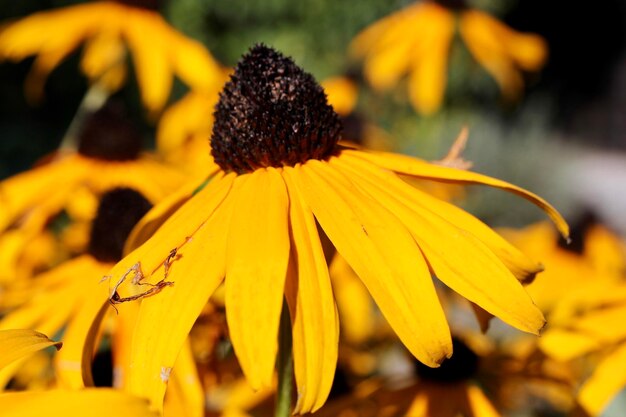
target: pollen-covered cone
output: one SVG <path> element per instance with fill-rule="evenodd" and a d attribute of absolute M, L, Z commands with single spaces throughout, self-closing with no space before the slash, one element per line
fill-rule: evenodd
<path fill-rule="evenodd" d="M 496 80 L 505 98 L 517 98 L 522 91 L 523 81 L 520 70 L 536 71 L 542 67 L 547 56 L 547 47 L 542 38 L 536 35 L 524 34 L 515 31 L 483 12 L 462 7 L 457 10 L 440 5 L 437 1 L 426 0 L 413 3 L 405 8 L 376 22 L 362 31 L 351 43 L 351 52 L 355 57 L 364 58 L 364 74 L 369 83 L 377 90 L 386 90 L 396 85 L 404 75 L 408 74 L 409 99 L 414 108 L 421 114 L 428 115 L 435 113 L 442 106 L 447 80 L 449 55 L 453 39 L 457 29 L 457 17 L 461 36 L 472 55 Z"/>
<path fill-rule="evenodd" d="M 537 334 L 545 321 L 518 280 L 534 275 L 539 268 L 482 222 L 460 209 L 420 191 L 403 182 L 397 174 L 444 182 L 488 185 L 517 193 L 545 210 L 565 235 L 568 227 L 556 210 L 538 196 L 508 183 L 479 174 L 436 165 L 406 156 L 349 149 L 337 145 L 341 128 L 337 116 L 327 104 L 322 88 L 290 59 L 261 44 L 244 56 L 221 94 L 211 140 L 212 156 L 221 169 L 208 177 L 202 190 L 194 183 L 148 213 L 147 228 L 155 233 L 114 267 L 110 274 L 113 283 L 133 268 L 148 282 L 159 283 L 167 269 L 167 280 L 174 284 L 142 300 L 134 336 L 129 390 L 150 398 L 156 406 L 161 405 L 166 385 L 158 376 L 163 367 L 171 367 L 192 325 L 215 289 L 224 281 L 226 313 L 231 342 L 246 378 L 255 389 L 272 384 L 277 349 L 280 313 L 286 297 L 292 321 L 294 365 L 299 397 L 294 412 L 301 413 L 318 410 L 328 396 L 336 365 L 339 324 L 329 274 L 318 231 L 318 223 L 337 250 L 359 276 L 394 331 L 412 354 L 428 366 L 436 367 L 452 353 L 451 335 L 432 280 L 432 275 L 468 299 L 517 328 Z"/>
<path fill-rule="evenodd" d="M 168 99 L 175 75 L 192 88 L 209 92 L 220 79 L 222 70 L 202 44 L 185 36 L 167 23 L 153 7 L 143 7 L 140 3 L 127 1 L 97 1 L 36 13 L 4 27 L 0 34 L 0 59 L 20 60 L 37 54 L 26 90 L 34 100 L 40 95 L 45 78 L 58 64 L 82 43 L 86 43 L 80 68 L 93 83 L 100 83 L 103 87 L 113 89 L 119 87 L 125 77 L 125 63 L 126 51 L 132 56 L 143 103 L 151 113 L 159 111 Z M 158 7 L 156 2 L 142 2 L 147 6 L 151 3 Z"/>

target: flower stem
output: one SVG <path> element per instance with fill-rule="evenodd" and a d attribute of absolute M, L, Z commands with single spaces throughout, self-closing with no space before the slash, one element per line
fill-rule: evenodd
<path fill-rule="evenodd" d="M 293 368 L 292 345 L 291 322 L 287 305 L 284 302 L 282 310 L 279 333 L 279 347 L 277 360 L 278 380 L 277 395 L 276 402 L 275 417 L 289 417 L 291 412 L 292 395 L 293 385 Z"/>
<path fill-rule="evenodd" d="M 78 136 L 84 121 L 87 116 L 101 108 L 107 100 L 110 94 L 103 86 L 96 82 L 89 87 L 82 100 L 61 142 L 59 149 L 60 153 L 76 150 L 77 146 Z"/>

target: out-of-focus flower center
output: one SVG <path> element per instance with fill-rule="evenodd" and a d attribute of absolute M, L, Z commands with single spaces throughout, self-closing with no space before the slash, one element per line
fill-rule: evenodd
<path fill-rule="evenodd" d="M 458 382 L 469 379 L 474 376 L 478 368 L 479 362 L 479 357 L 463 342 L 455 338 L 453 340 L 453 353 L 452 357 L 443 361 L 439 368 L 431 368 L 419 362 L 415 361 L 416 373 L 421 380 L 444 383 L 451 382 Z"/>
<path fill-rule="evenodd" d="M 109 191 L 102 196 L 95 219 L 92 224 L 88 251 L 93 257 L 102 262 L 117 262 L 122 259 L 123 249 L 126 239 L 135 225 L 152 207 L 151 203 L 140 193 L 130 188 L 120 188 Z"/>
<path fill-rule="evenodd" d="M 131 122 L 124 118 L 119 110 L 111 106 L 106 106 L 87 117 L 81 130 L 78 145 L 78 151 L 81 155 L 97 159 L 111 161 L 124 161 L 136 159 L 139 155 L 142 148 L 142 138 Z"/>
<path fill-rule="evenodd" d="M 159 10 L 161 1 L 157 0 L 114 0 L 115 2 L 135 7 L 140 8 L 151 10 Z"/>
<path fill-rule="evenodd" d="M 239 62 L 231 79 L 224 87 L 215 111 L 215 120 L 211 140 L 212 154 L 216 163 L 224 170 L 245 173 L 264 167 L 292 166 L 310 159 L 323 159 L 332 154 L 341 132 L 341 124 L 337 115 L 327 101 L 324 91 L 311 75 L 303 71 L 289 58 L 266 46 L 256 45 Z"/>

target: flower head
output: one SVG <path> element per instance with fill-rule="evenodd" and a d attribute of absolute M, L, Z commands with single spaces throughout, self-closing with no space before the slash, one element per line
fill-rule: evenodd
<path fill-rule="evenodd" d="M 349 149 L 336 144 L 342 129 L 315 80 L 278 52 L 260 44 L 245 55 L 219 99 L 211 143 L 213 156 L 221 169 L 210 175 L 200 191 L 195 183 L 155 207 L 139 225 L 155 233 L 116 265 L 110 273 L 112 283 L 124 276 L 129 284 L 116 289 L 132 291 L 133 272 L 147 282 L 173 281 L 155 297 L 143 297 L 134 336 L 129 390 L 150 397 L 156 406 L 161 405 L 166 385 L 158 376 L 162 367 L 171 367 L 193 323 L 215 289 L 224 281 L 226 314 L 231 341 L 245 375 L 253 387 L 271 386 L 278 344 L 279 319 L 285 297 L 291 314 L 295 371 L 299 394 L 295 412 L 313 411 L 322 406 L 330 390 L 337 358 L 338 328 L 337 311 L 317 224 L 362 280 L 390 324 L 415 357 L 434 368 L 453 352 L 450 332 L 432 280 L 432 274 L 470 300 L 519 329 L 537 333 L 545 321 L 519 282 L 536 274 L 541 269 L 475 217 L 406 184 L 396 173 L 444 182 L 481 183 L 509 190 L 530 200 L 546 210 L 566 235 L 568 226 L 546 201 L 513 185 L 478 174 L 431 164 L 411 157 Z"/>
<path fill-rule="evenodd" d="M 537 35 L 517 32 L 486 13 L 466 7 L 463 0 L 441 1 L 424 0 L 416 2 L 402 10 L 384 18 L 365 29 L 355 38 L 351 46 L 354 56 L 365 58 L 364 73 L 371 86 L 379 90 L 385 90 L 395 85 L 405 73 L 409 74 L 408 86 L 410 102 L 420 114 L 432 114 L 439 109 L 443 101 L 447 78 L 450 50 L 457 27 L 457 15 L 460 35 L 473 57 L 496 80 L 504 97 L 510 100 L 518 98 L 523 88 L 522 70 L 537 71 L 543 66 L 547 56 L 547 47 L 543 38 Z"/>
<path fill-rule="evenodd" d="M 99 1 L 71 6 L 52 11 L 39 12 L 9 25 L 0 32 L 0 59 L 20 60 L 31 55 L 37 55 L 32 71 L 27 80 L 27 96 L 35 101 L 41 96 L 45 78 L 59 63 L 83 42 L 85 46 L 81 62 L 81 69 L 93 84 L 98 84 L 110 92 L 119 89 L 126 77 L 126 56 L 129 52 L 133 59 L 143 103 L 150 112 L 158 112 L 167 101 L 175 74 L 191 88 L 201 91 L 211 90 L 214 84 L 222 82 L 222 70 L 207 50 L 199 43 L 186 37 L 163 20 L 156 10 L 159 2 L 155 0 L 128 0 L 124 1 Z"/>

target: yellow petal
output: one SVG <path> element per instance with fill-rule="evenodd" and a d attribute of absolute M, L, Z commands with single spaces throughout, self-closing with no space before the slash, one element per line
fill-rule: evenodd
<path fill-rule="evenodd" d="M 58 161 L 16 175 L 0 183 L 0 228 L 3 229 L 10 225 L 17 217 L 23 214 L 25 210 L 58 194 L 65 196 L 65 192 L 59 192 L 58 184 L 63 184 L 69 188 L 76 181 L 84 178 L 88 171 L 88 166 L 77 158 L 70 156 Z"/>
<path fill-rule="evenodd" d="M 63 416 L 100 417 L 109 417 L 112 412 L 122 416 L 145 417 L 158 417 L 157 413 L 149 410 L 147 401 L 113 389 L 100 388 L 75 391 L 54 390 L 39 392 L 25 392 L 0 394 L 0 408 L 4 417 L 39 417 L 43 415 Z"/>
<path fill-rule="evenodd" d="M 298 414 L 314 412 L 322 406 L 327 398 L 333 382 L 338 353 L 339 323 L 327 266 L 314 217 L 297 186 L 291 179 L 290 175 L 284 174 L 290 199 L 289 216 L 291 229 L 292 253 L 291 261 L 294 263 L 287 277 L 286 288 L 286 297 L 290 308 L 292 323 L 294 367 L 298 390 L 298 400 L 293 412 Z M 285 167 L 285 172 L 293 169 Z"/>
<path fill-rule="evenodd" d="M 289 200 L 284 182 L 279 171 L 273 168 L 259 169 L 248 175 L 243 175 L 237 189 L 238 196 L 235 206 L 228 237 L 225 296 L 227 320 L 233 347 L 246 378 L 255 389 L 270 386 L 278 347 L 278 333 L 289 254 L 288 212 Z"/>
<path fill-rule="evenodd" d="M 514 100 L 519 98 L 523 88 L 523 81 L 520 71 L 515 67 L 514 62 L 509 55 L 508 46 L 499 32 L 493 30 L 493 20 L 483 13 L 473 10 L 462 12 L 459 23 L 460 32 L 468 49 L 474 57 L 496 80 L 505 98 Z"/>
<path fill-rule="evenodd" d="M 149 275 L 161 266 L 173 249 L 182 247 L 187 243 L 197 230 L 203 227 L 215 209 L 224 199 L 230 190 L 235 174 L 225 176 L 217 175 L 200 191 L 191 198 L 170 217 L 163 224 L 149 240 L 128 255 L 113 268 L 109 274 L 111 282 L 115 283 L 134 266 L 139 264 L 145 274 Z"/>
<path fill-rule="evenodd" d="M 134 334 L 128 389 L 135 394 L 150 399 L 153 407 L 161 409 L 164 395 L 171 370 L 192 326 L 213 292 L 222 281 L 225 273 L 226 241 L 230 216 L 234 202 L 230 194 L 222 201 L 218 199 L 211 202 L 220 207 L 208 206 L 200 208 L 205 214 L 214 212 L 206 222 L 177 253 L 177 257 L 172 261 L 167 280 L 173 282 L 172 286 L 163 289 L 160 293 L 142 300 Z M 164 274 L 162 266 L 155 275 L 161 278 Z M 193 198 L 188 204 L 194 203 Z"/>
<path fill-rule="evenodd" d="M 353 270 L 342 256 L 336 253 L 333 258 L 329 267 L 333 290 L 340 318 L 342 338 L 353 344 L 361 344 L 374 335 L 375 329 L 375 318 L 373 301 L 366 288 Z"/>
<path fill-rule="evenodd" d="M 467 410 L 464 415 L 471 417 L 500 417 L 500 414 L 479 387 L 471 384 L 467 384 L 466 394 L 467 398 Z"/>
<path fill-rule="evenodd" d="M 43 334 L 30 330 L 0 330 L 0 370 L 10 363 L 16 360 L 26 356 L 33 352 L 53 346 L 60 350 L 62 343 L 53 341 L 49 339 Z"/>
<path fill-rule="evenodd" d="M 109 293 L 107 284 L 103 282 L 93 287 L 93 291 L 89 293 L 81 308 L 69 324 L 63 337 L 66 347 L 55 358 L 55 365 L 60 385 L 67 388 L 78 389 L 87 386 L 94 386 L 91 366 L 102 321 L 110 307 L 108 301 Z"/>
<path fill-rule="evenodd" d="M 451 223 L 426 207 L 420 207 L 419 196 L 414 189 L 393 175 L 373 165 L 368 169 L 358 165 L 349 165 L 350 158 L 334 158 L 331 162 L 349 171 L 353 180 L 360 188 L 365 189 L 375 201 L 384 201 L 388 209 L 396 215 L 409 231 L 418 244 L 435 275 L 450 288 L 513 326 L 526 331 L 537 333 L 543 326 L 545 322 L 541 313 L 524 290 L 521 285 L 499 259 L 474 235 Z"/>
<path fill-rule="evenodd" d="M 356 83 L 348 77 L 334 77 L 323 80 L 321 84 L 327 96 L 328 102 L 339 115 L 346 116 L 352 112 L 356 104 L 358 96 L 358 89 Z"/>
<path fill-rule="evenodd" d="M 590 335 L 579 332 L 564 329 L 554 328 L 547 331 L 543 334 L 539 340 L 539 347 L 545 354 L 559 361 L 563 362 L 568 361 L 601 348 L 598 339 Z"/>
<path fill-rule="evenodd" d="M 451 338 L 445 317 L 436 295 L 430 273 L 416 244 L 402 224 L 383 206 L 386 202 L 372 199 L 352 186 L 348 180 L 336 170 L 330 168 L 326 162 L 311 160 L 293 172 L 292 179 L 297 184 L 320 224 L 339 252 L 350 264 L 369 290 L 387 320 L 410 351 L 421 361 L 434 368 L 451 353 Z"/>
<path fill-rule="evenodd" d="M 171 416 L 205 417 L 205 395 L 201 384 L 191 348 L 187 340 L 176 361 L 172 374 L 170 385 L 168 387 L 165 403 L 164 415 Z"/>
<path fill-rule="evenodd" d="M 415 188 L 403 187 L 408 192 L 414 195 L 414 203 L 419 206 L 438 214 L 443 218 L 474 235 L 489 247 L 518 279 L 524 283 L 532 281 L 537 273 L 543 270 L 542 266 L 534 262 L 512 245 L 505 239 L 484 223 L 466 211 L 438 198 L 434 197 L 427 193 Z M 366 167 L 370 165 L 361 159 L 351 157 L 345 159 L 357 167 Z M 380 181 L 386 181 L 386 177 L 381 177 Z"/>
<path fill-rule="evenodd" d="M 172 32 L 171 37 L 171 48 L 173 56 L 173 62 L 174 70 L 177 74 L 190 88 L 207 92 L 213 91 L 220 88 L 227 80 L 226 73 L 215 61 L 207 49 L 200 43 L 177 32 Z"/>
<path fill-rule="evenodd" d="M 449 51 L 455 27 L 455 17 L 447 11 L 435 15 L 437 22 L 429 25 L 423 34 L 424 38 L 420 40 L 421 46 L 418 51 L 412 51 L 413 68 L 409 80 L 409 96 L 412 104 L 419 113 L 426 115 L 432 114 L 439 109 L 443 100 L 447 80 Z"/>
<path fill-rule="evenodd" d="M 124 33 L 133 58 L 141 94 L 142 101 L 151 114 L 162 109 L 169 96 L 173 80 L 171 62 L 168 55 L 171 41 L 168 32 L 169 28 L 155 12 L 134 13 L 126 17 L 130 22 L 124 26 Z"/>
<path fill-rule="evenodd" d="M 411 157 L 392 153 L 374 152 L 366 152 L 350 150 L 345 150 L 344 152 L 369 161 L 380 167 L 399 173 L 435 181 L 466 184 L 482 184 L 508 191 L 525 198 L 539 207 L 550 217 L 563 236 L 567 237 L 569 233 L 569 227 L 558 211 L 542 198 L 528 191 L 509 183 L 477 173 L 436 165 Z"/>
<path fill-rule="evenodd" d="M 579 401 L 583 408 L 593 416 L 599 415 L 605 408 L 613 397 L 618 394 L 620 390 L 626 386 L 626 344 L 623 344 L 607 356 L 597 365 L 592 375 L 582 386 L 579 392 L 578 397 Z"/>

